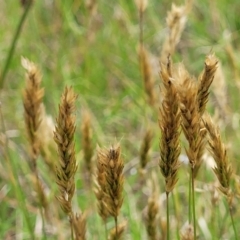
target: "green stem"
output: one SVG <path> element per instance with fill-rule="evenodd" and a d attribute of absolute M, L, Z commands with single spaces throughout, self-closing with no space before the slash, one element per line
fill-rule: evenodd
<path fill-rule="evenodd" d="M 191 176 L 191 172 L 190 172 L 189 187 L 189 194 L 188 198 L 189 197 L 188 201 L 189 203 L 188 216 L 189 224 L 191 224 L 192 220 L 192 185 Z"/>
<path fill-rule="evenodd" d="M 194 236 L 194 240 L 196 240 L 196 220 L 195 205 L 195 199 L 194 184 L 194 177 L 193 172 L 194 168 L 191 168 L 191 177 L 192 185 L 191 183 L 192 187 L 192 206 L 193 216 L 193 220 Z"/>
<path fill-rule="evenodd" d="M 228 206 L 231 219 L 232 226 L 234 231 L 235 240 L 239 239 L 237 237 L 237 232 L 234 220 L 233 218 L 232 207 L 229 201 L 228 202 Z"/>
<path fill-rule="evenodd" d="M 29 213 L 26 206 L 25 199 L 26 199 L 22 190 L 22 188 L 19 182 L 18 177 L 18 173 L 17 171 L 18 167 L 14 160 L 12 159 L 9 151 L 8 142 L 8 138 L 6 135 L 6 141 L 5 150 L 4 154 L 6 159 L 8 170 L 13 187 L 21 210 L 25 219 L 31 238 L 32 239 L 34 240 L 35 238 L 34 233 L 34 229 L 30 220 Z M 3 132 L 6 132 L 6 130 L 2 113 L 1 109 L 1 105 L 0 107 L 0 116 L 2 124 L 3 130 Z"/>
<path fill-rule="evenodd" d="M 115 222 L 115 226 L 116 236 L 118 236 L 118 222 L 117 217 L 114 217 Z"/>
<path fill-rule="evenodd" d="M 105 219 L 104 223 L 105 233 L 105 239 L 107 240 L 108 239 L 107 228 L 107 224 Z"/>
<path fill-rule="evenodd" d="M 180 227 L 179 223 L 180 223 L 179 211 L 179 207 L 177 194 L 174 194 L 172 191 L 172 196 L 174 209 L 176 218 L 177 220 L 177 227 L 176 227 L 177 229 L 176 233 L 177 237 L 177 240 L 180 240 L 180 233 L 179 235 L 180 231 Z"/>
<path fill-rule="evenodd" d="M 166 192 L 166 208 L 167 222 L 167 240 L 170 240 L 170 228 L 169 213 L 169 194 L 170 193 Z"/>
<path fill-rule="evenodd" d="M 0 77 L 0 89 L 3 89 L 4 82 L 10 65 L 12 57 L 14 53 L 17 41 L 21 32 L 22 27 L 26 18 L 33 1 L 34 0 L 29 0 L 27 5 L 24 10 L 24 11 L 20 20 L 17 28 L 11 43 L 11 45 L 10 49 L 8 53 L 7 59 L 4 66 L 3 71 Z"/>

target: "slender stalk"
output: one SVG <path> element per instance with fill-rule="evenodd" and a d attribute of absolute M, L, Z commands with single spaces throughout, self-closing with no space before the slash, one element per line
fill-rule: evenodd
<path fill-rule="evenodd" d="M 180 234 L 179 236 L 180 230 L 180 224 L 179 226 L 180 221 L 179 212 L 178 203 L 178 199 L 176 193 L 175 195 L 173 190 L 172 194 L 172 198 L 174 207 L 175 215 L 177 219 L 177 225 L 176 229 L 177 227 L 176 235 L 178 240 L 180 240 Z"/>
<path fill-rule="evenodd" d="M 167 221 L 167 240 L 170 240 L 170 228 L 169 213 L 169 192 L 166 192 L 166 207 Z"/>
<path fill-rule="evenodd" d="M 32 0 L 29 0 L 28 3 L 25 8 L 21 18 L 17 27 L 16 31 L 12 40 L 10 49 L 8 53 L 7 59 L 4 66 L 3 71 L 0 77 L 0 89 L 3 89 L 4 82 L 8 71 L 9 69 L 10 64 L 14 53 L 17 41 L 18 40 L 24 23 L 29 11 L 31 6 L 33 2 Z"/>
<path fill-rule="evenodd" d="M 191 224 L 192 220 L 192 206 L 191 208 L 192 204 L 192 182 L 193 181 L 189 180 L 189 194 L 188 198 L 189 196 L 188 203 L 189 201 L 188 216 L 189 224 Z M 191 171 L 190 173 L 190 180 L 191 178 Z"/>
<path fill-rule="evenodd" d="M 18 175 L 17 171 L 18 167 L 14 160 L 10 158 L 12 157 L 11 156 L 9 152 L 8 142 L 8 138 L 6 135 L 6 139 L 5 156 L 6 160 L 8 169 L 8 173 L 13 173 L 9 175 L 12 182 L 14 189 L 14 191 L 18 200 L 18 202 L 20 206 L 20 208 L 24 216 L 30 235 L 33 240 L 35 239 L 33 226 L 30 220 L 29 213 L 26 207 L 25 200 L 26 199 L 23 192 L 18 179 Z M 2 124 L 3 130 L 3 132 L 6 132 L 6 130 L 2 113 L 1 108 L 1 104 L 0 106 L 0 116 Z"/>
<path fill-rule="evenodd" d="M 117 216 L 114 217 L 115 223 L 116 235 L 118 235 L 118 221 Z"/>
<path fill-rule="evenodd" d="M 70 222 L 69 220 L 71 232 L 71 240 L 74 240 L 73 225 L 73 220 L 74 222 L 73 217 L 73 212 L 71 212 L 70 217 Z"/>
<path fill-rule="evenodd" d="M 232 211 L 232 207 L 230 203 L 229 202 L 228 200 L 228 206 L 231 219 L 231 221 L 234 233 L 235 240 L 237 240 L 238 239 L 237 232 L 234 220 Z"/>
<path fill-rule="evenodd" d="M 191 192 L 192 190 L 192 210 L 193 220 L 194 236 L 194 240 L 196 240 L 196 220 L 195 205 L 195 199 L 194 184 L 194 168 L 191 168 L 191 179 L 192 183 L 191 184 L 192 188 Z"/>
<path fill-rule="evenodd" d="M 108 240 L 107 227 L 106 221 L 104 221 L 105 235 L 105 239 Z"/>

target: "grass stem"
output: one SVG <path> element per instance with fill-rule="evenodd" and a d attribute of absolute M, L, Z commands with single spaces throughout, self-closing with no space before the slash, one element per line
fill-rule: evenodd
<path fill-rule="evenodd" d="M 191 183 L 192 189 L 191 191 L 192 195 L 192 206 L 193 220 L 194 236 L 194 240 L 196 240 L 196 220 L 195 205 L 195 199 L 194 184 L 194 168 L 191 168 L 191 177 L 192 185 Z"/>
<path fill-rule="evenodd" d="M 231 219 L 231 221 L 234 233 L 235 240 L 237 240 L 238 239 L 237 232 L 234 220 L 233 215 L 231 203 L 230 204 L 228 200 L 228 206 Z"/>
<path fill-rule="evenodd" d="M 166 192 L 166 207 L 167 221 L 167 240 L 170 240 L 170 227 L 169 212 L 169 194 L 170 193 Z"/>
<path fill-rule="evenodd" d="M 18 24 L 16 31 L 12 40 L 10 49 L 8 53 L 7 59 L 4 66 L 3 71 L 0 77 L 0 89 L 3 89 L 4 83 L 7 73 L 9 69 L 10 64 L 14 53 L 17 41 L 19 38 L 22 28 L 27 16 L 33 1 L 31 0 L 29 0 L 28 3 L 25 8 L 21 18 Z"/>

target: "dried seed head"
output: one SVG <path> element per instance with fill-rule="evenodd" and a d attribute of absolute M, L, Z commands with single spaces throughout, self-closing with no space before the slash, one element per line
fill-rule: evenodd
<path fill-rule="evenodd" d="M 37 134 L 41 121 L 42 114 L 43 109 L 42 102 L 44 94 L 44 89 L 40 87 L 42 79 L 41 75 L 38 69 L 35 64 L 29 61 L 28 59 L 22 58 L 21 60 L 23 67 L 27 70 L 26 77 L 26 85 L 25 89 L 23 93 L 24 117 L 29 141 L 31 145 L 31 157 L 33 161 L 33 167 L 35 170 L 36 160 L 39 153 L 39 140 Z"/>
<path fill-rule="evenodd" d="M 61 206 L 65 213 L 69 214 L 72 212 L 71 205 L 71 200 L 75 191 L 75 187 L 74 176 L 77 169 L 75 154 L 74 134 L 76 129 L 75 124 L 75 117 L 73 113 L 75 109 L 75 103 L 77 96 L 74 92 L 72 88 L 66 87 L 63 93 L 61 98 L 61 102 L 59 106 L 59 114 L 56 120 L 57 122 L 54 134 L 54 139 L 57 144 L 59 157 L 60 157 L 58 167 L 57 165 L 56 174 L 57 178 L 56 181 L 59 187 L 61 195 L 57 198 L 59 201 Z"/>
<path fill-rule="evenodd" d="M 226 148 L 221 139 L 219 130 L 214 124 L 211 119 L 210 115 L 205 115 L 204 118 L 204 123 L 209 135 L 209 150 L 215 161 L 216 165 L 213 169 L 219 181 L 220 185 L 219 189 L 224 195 L 229 196 L 230 196 L 231 191 L 230 190 L 230 180 L 233 172 L 232 167 L 229 161 L 227 156 L 227 152 Z"/>
<path fill-rule="evenodd" d="M 100 186 L 102 193 L 98 195 L 105 197 L 101 200 L 105 201 L 103 207 L 107 208 L 108 215 L 115 217 L 117 217 L 123 202 L 123 198 L 122 194 L 123 190 L 123 173 L 122 173 L 124 165 L 123 166 L 123 161 L 121 157 L 121 152 L 119 144 L 112 146 L 109 150 L 103 149 L 98 148 L 98 182 Z"/>
<path fill-rule="evenodd" d="M 163 97 L 162 104 L 160 108 L 159 126 L 161 131 L 160 150 L 160 166 L 161 172 L 165 179 L 166 184 L 165 188 L 168 193 L 172 191 L 177 181 L 177 171 L 180 165 L 178 159 L 180 152 L 180 142 L 179 144 L 180 126 L 181 120 L 180 116 L 179 101 L 177 92 L 175 87 L 172 82 L 172 77 L 171 64 L 170 59 L 166 67 L 161 63 L 161 70 L 160 74 L 163 82 L 163 87 L 161 88 Z"/>
<path fill-rule="evenodd" d="M 208 99 L 209 91 L 210 86 L 214 78 L 218 65 L 218 61 L 214 54 L 209 54 L 211 55 L 208 55 L 205 61 L 205 67 L 203 73 L 200 75 L 198 83 L 198 102 L 200 115 L 202 116 L 205 110 Z"/>

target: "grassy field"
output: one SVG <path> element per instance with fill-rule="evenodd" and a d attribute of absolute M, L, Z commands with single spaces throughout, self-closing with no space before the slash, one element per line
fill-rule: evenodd
<path fill-rule="evenodd" d="M 210 90 L 206 111 L 214 118 L 214 126 L 219 126 L 222 143 L 226 146 L 228 158 L 233 170 L 228 188 L 232 193 L 226 196 L 219 189 L 220 184 L 212 168 L 215 161 L 209 153 L 209 145 L 205 148 L 201 167 L 195 180 L 196 239 L 240 239 L 240 175 L 239 152 L 240 134 L 239 130 L 240 50 L 240 2 L 236 0 L 187 1 L 188 7 L 174 8 L 179 16 L 179 21 L 182 31 L 176 29 L 179 39 L 175 44 L 167 39 L 175 29 L 165 23 L 173 4 L 184 6 L 184 1 L 149 1 L 140 18 L 137 3 L 143 2 L 123 0 L 115 1 L 93 0 L 50 1 L 46 0 L 33 2 L 22 28 L 0 93 L 1 108 L 0 161 L 0 239 L 71 239 L 71 230 L 68 217 L 62 210 L 56 197 L 60 194 L 56 180 L 55 167 L 59 162 L 57 147 L 53 139 L 61 96 L 66 86 L 70 86 L 78 96 L 76 102 L 76 111 L 75 150 L 78 167 L 75 176 L 76 189 L 72 201 L 73 212 L 84 213 L 86 217 L 86 238 L 73 239 L 107 239 L 106 234 L 111 239 L 194 239 L 193 230 L 194 221 L 191 216 L 192 199 L 189 195 L 189 186 L 191 169 L 187 161 L 188 142 L 182 130 L 180 137 L 181 152 L 179 158 L 182 163 L 177 174 L 178 181 L 169 195 L 169 211 L 167 220 L 165 181 L 159 168 L 160 153 L 159 144 L 163 135 L 159 127 L 161 120 L 159 114 L 164 98 L 163 80 L 159 75 L 165 65 L 160 68 L 160 61 L 165 64 L 170 53 L 174 72 L 171 80 L 177 76 L 177 72 L 183 64 L 195 82 L 204 70 L 206 56 L 214 52 L 219 64 Z M 98 213 L 98 205 L 94 190 L 97 186 L 96 171 L 100 149 L 114 147 L 118 142 L 121 147 L 121 154 L 124 164 L 123 202 L 118 218 L 119 230 L 124 229 L 122 237 L 109 234 L 115 227 L 114 217 L 109 217 L 104 224 Z M 29 141 L 29 131 L 26 127 L 26 115 L 23 102 L 26 85 L 26 72 L 21 63 L 22 57 L 34 62 L 42 75 L 41 86 L 44 90 L 43 102 L 46 114 L 40 116 L 41 122 L 37 135 L 39 148 L 37 156 L 32 155 L 33 146 Z M 0 76 L 2 76 L 13 38 L 22 15 L 27 6 L 21 5 L 21 1 L 0 1 Z M 89 137 L 92 150 L 90 177 L 84 147 L 84 140 Z M 142 62 L 141 48 L 144 44 L 148 57 Z M 141 165 L 141 152 L 148 159 L 146 166 Z M 150 104 L 149 99 L 152 93 L 155 100 Z M 84 132 L 83 127 L 86 122 L 90 124 Z M 143 140 L 149 130 L 151 137 Z M 142 151 L 144 142 L 150 146 Z M 39 192 L 44 195 L 44 207 Z M 163 44 L 171 44 L 170 50 Z M 84 120 L 87 112 L 90 120 Z M 36 169 L 31 161 L 37 162 Z M 168 219 L 170 223 L 170 231 L 167 225 Z M 146 87 L 150 85 L 150 94 Z M 33 95 L 32 102 L 37 98 Z M 190 231 L 188 236 L 186 229 Z"/>

